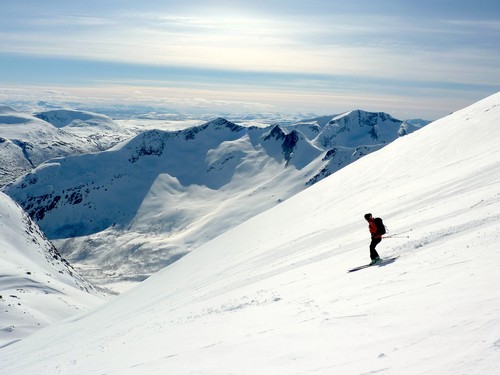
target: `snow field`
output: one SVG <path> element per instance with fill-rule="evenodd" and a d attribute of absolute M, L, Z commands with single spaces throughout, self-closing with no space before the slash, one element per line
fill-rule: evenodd
<path fill-rule="evenodd" d="M 496 94 L 367 156 L 273 208 L 222 234 L 125 293 L 87 313 L 54 325 L 0 351 L 3 374 L 57 373 L 62 374 L 300 374 L 497 374 L 500 368 L 500 292 L 498 288 L 500 224 L 500 135 L 497 126 L 500 115 L 500 94 Z M 347 274 L 348 269 L 368 262 L 369 234 L 363 216 L 367 211 L 383 218 L 391 233 L 410 237 L 386 239 L 377 247 L 382 257 L 399 256 L 394 262 Z"/>

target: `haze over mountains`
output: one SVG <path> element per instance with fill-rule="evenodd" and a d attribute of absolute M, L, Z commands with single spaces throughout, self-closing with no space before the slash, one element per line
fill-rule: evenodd
<path fill-rule="evenodd" d="M 118 290 L 128 287 L 127 283 L 140 281 L 194 249 L 238 224 L 276 205 L 358 159 L 419 128 L 395 119 L 384 113 L 373 113 L 356 110 L 339 115 L 312 119 L 286 126 L 277 125 L 265 127 L 241 126 L 221 118 L 193 127 L 178 131 L 148 130 L 104 152 L 65 157 L 47 161 L 5 189 L 39 224 L 44 232 L 64 255 L 94 283 Z M 107 126 L 106 118 L 85 113 L 62 111 L 52 111 L 37 115 L 57 128 L 70 129 L 75 134 L 89 133 L 88 128 Z M 94 132 L 91 138 L 97 142 L 105 138 L 105 133 Z M 125 132 L 119 132 L 117 136 L 124 136 Z"/>
<path fill-rule="evenodd" d="M 1 374 L 92 374 L 97 373 L 174 374 L 333 374 L 497 374 L 500 370 L 500 292 L 498 288 L 500 225 L 500 92 L 365 156 L 274 207 L 211 240 L 127 292 L 92 311 L 54 325 L 0 350 Z M 347 274 L 348 268 L 368 262 L 369 235 L 362 215 L 369 211 L 382 216 L 395 238 L 383 240 L 378 249 L 383 258 L 398 257 L 395 261 Z M 137 138 L 102 154 L 108 155 L 127 151 L 132 164 L 165 158 L 154 153 L 170 138 L 159 132 L 150 139 Z M 271 140 L 272 159 L 280 155 L 282 171 L 305 159 L 283 152 L 281 143 L 271 136 L 272 130 L 259 140 L 262 149 Z M 195 138 L 237 128 L 220 121 L 194 134 Z M 64 169 L 65 159 L 59 159 L 37 169 L 41 176 L 60 162 Z M 187 143 L 185 136 L 193 133 L 179 133 L 174 140 Z M 162 185 L 171 187 L 172 175 Z M 228 148 L 237 138 L 224 144 Z M 209 171 L 202 177 L 208 181 Z M 310 141 L 307 146 L 319 147 Z"/>

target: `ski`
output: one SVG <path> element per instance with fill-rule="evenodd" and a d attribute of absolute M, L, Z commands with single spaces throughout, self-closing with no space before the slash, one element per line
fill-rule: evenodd
<path fill-rule="evenodd" d="M 380 260 L 380 261 L 373 264 L 368 264 L 360 266 L 350 269 L 347 271 L 348 273 L 358 271 L 367 268 L 375 266 L 379 266 L 379 267 L 387 265 L 392 263 L 399 257 L 395 256 L 397 257 L 385 258 Z"/>

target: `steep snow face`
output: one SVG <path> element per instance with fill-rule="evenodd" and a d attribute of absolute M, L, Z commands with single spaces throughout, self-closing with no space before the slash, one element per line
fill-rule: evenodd
<path fill-rule="evenodd" d="M 58 252 L 42 233 L 39 228 L 19 206 L 4 194 L 0 192 L 0 306 L 2 313 L 0 317 L 0 348 L 19 340 L 44 327 L 76 313 L 93 307 L 102 302 L 98 292 L 85 280 L 78 275 L 72 267 Z"/>
<path fill-rule="evenodd" d="M 202 125 L 173 132 L 149 130 L 103 153 L 53 160 L 42 165 L 5 191 L 24 207 L 61 251 L 95 283 L 112 283 L 115 289 L 122 280 L 139 281 L 209 240 L 249 218 L 272 207 L 366 154 L 381 147 L 380 145 L 351 148 L 340 146 L 330 150 L 320 149 L 294 125 L 286 129 L 277 125 L 267 128 L 243 127 L 220 118 Z"/>
<path fill-rule="evenodd" d="M 52 158 L 104 150 L 133 135 L 130 131 L 113 124 L 112 120 L 104 116 L 90 113 L 75 111 L 53 111 L 39 114 L 35 116 L 17 111 L 9 107 L 3 106 L 0 110 L 0 186 L 4 185 L 13 181 L 19 176 L 45 161 Z M 57 127 L 42 119 L 52 120 L 59 127 Z"/>
<path fill-rule="evenodd" d="M 177 374 L 302 374 L 306 373 L 333 374 L 387 373 L 392 374 L 497 374 L 500 370 L 499 332 L 500 320 L 500 291 L 498 287 L 500 226 L 500 136 L 497 126 L 500 120 L 500 97 L 499 93 L 474 105 L 440 120 L 365 157 L 273 208 L 214 239 L 150 278 L 140 285 L 89 314 L 55 325 L 0 351 L 3 374 L 59 373 L 64 374 L 112 373 L 161 374 L 166 371 Z M 368 231 L 362 214 L 369 212 L 382 217 L 395 237 L 383 240 L 378 249 L 382 257 L 398 256 L 395 261 L 347 274 L 349 268 L 368 262 Z"/>

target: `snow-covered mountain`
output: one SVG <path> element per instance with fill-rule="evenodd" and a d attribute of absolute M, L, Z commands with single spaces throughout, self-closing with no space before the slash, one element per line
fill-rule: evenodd
<path fill-rule="evenodd" d="M 308 186 L 313 184 L 337 171 L 352 162 L 370 153 L 378 150 L 399 137 L 407 135 L 419 129 L 430 122 L 409 122 L 398 120 L 383 112 L 368 112 L 360 110 L 355 110 L 338 115 L 324 116 L 302 121 L 288 127 L 288 129 L 298 129 L 308 137 L 316 147 L 327 150 L 323 160 L 328 161 L 318 173 L 307 182 Z"/>
<path fill-rule="evenodd" d="M 356 110 L 337 115 L 323 116 L 300 121 L 289 126 L 286 128 L 299 130 L 304 134 L 318 146 L 322 148 L 331 148 L 335 146 L 352 147 L 386 144 L 392 142 L 395 138 L 395 133 L 401 136 L 409 134 L 429 124 L 430 121 L 419 119 L 411 119 L 403 121 L 394 118 L 387 113 L 379 112 L 368 112 L 360 110 Z"/>
<path fill-rule="evenodd" d="M 382 112 L 376 113 L 357 110 L 339 115 L 330 120 L 321 130 L 315 140 L 315 143 L 325 149 L 330 149 L 336 146 L 353 147 L 362 146 L 378 145 L 390 142 L 395 139 L 395 135 L 400 129 L 403 122 L 394 118 L 387 114 Z"/>
<path fill-rule="evenodd" d="M 96 126 L 105 129 L 112 129 L 116 131 L 118 127 L 114 123 L 108 116 L 84 111 L 79 111 L 67 109 L 68 110 L 57 109 L 59 110 L 53 110 L 36 113 L 35 116 L 53 125 L 58 128 L 70 127 L 73 128 L 85 128 L 91 126 Z M 86 134 L 91 134 L 95 132 L 89 132 Z"/>
<path fill-rule="evenodd" d="M 103 302 L 98 292 L 85 280 L 78 275 L 73 268 L 59 253 L 42 233 L 36 223 L 10 198 L 4 194 L 0 192 L 0 306 L 1 310 L 0 319 L 0 349 L 29 335 L 39 329 L 82 311 L 86 310 Z"/>
<path fill-rule="evenodd" d="M 38 113 L 34 115 L 58 128 L 63 129 L 67 132 L 76 135 L 89 141 L 95 145 L 95 151 L 100 151 L 108 149 L 122 141 L 131 137 L 137 133 L 119 125 L 107 116 L 100 114 L 84 111 L 80 111 L 67 109 L 65 110 L 53 110 Z"/>
<path fill-rule="evenodd" d="M 114 124 L 112 120 L 105 116 L 86 112 L 56 110 L 37 114 L 36 116 L 18 111 L 6 106 L 0 106 L 0 186 L 10 183 L 18 177 L 45 161 L 52 158 L 105 150 L 120 141 L 131 137 L 133 133 L 129 130 Z"/>
<path fill-rule="evenodd" d="M 444 118 L 361 159 L 277 206 L 222 234 L 97 310 L 49 327 L 0 351 L 1 374 L 165 374 L 369 374 L 497 374 L 500 370 L 500 290 L 497 285 L 500 268 L 500 147 L 500 92 L 471 106 Z M 347 269 L 368 262 L 368 230 L 362 214 L 369 212 L 382 217 L 394 237 L 383 240 L 378 249 L 383 258 L 398 257 L 394 260 L 350 274 Z"/>
<path fill-rule="evenodd" d="M 401 123 L 386 115 L 355 111 L 327 122 L 317 136 L 309 138 L 294 125 L 287 129 L 277 125 L 266 128 L 239 126 L 224 119 L 218 119 L 199 126 L 177 131 L 149 130 L 105 152 L 50 160 L 40 166 L 5 190 L 11 196 L 36 220 L 49 238 L 54 241 L 59 250 L 93 282 L 99 285 L 106 283 L 117 289 L 125 281 L 140 281 L 204 243 L 242 222 L 276 205 L 355 160 L 397 138 Z M 321 148 L 318 138 L 330 133 L 329 149 Z M 361 144 L 357 145 L 341 132 L 352 133 Z M 339 122 L 343 127 L 337 136 L 333 132 Z"/>

